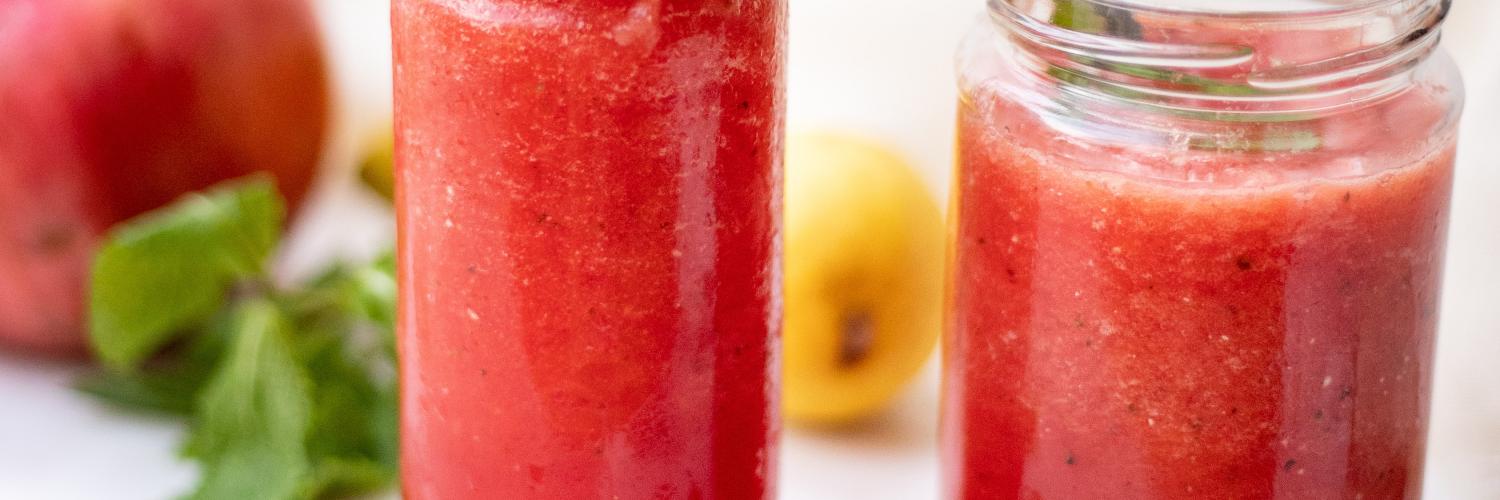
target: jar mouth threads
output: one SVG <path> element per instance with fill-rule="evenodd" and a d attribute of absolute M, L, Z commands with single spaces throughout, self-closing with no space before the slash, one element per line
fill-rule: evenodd
<path fill-rule="evenodd" d="M 1225 2 L 1221 0 L 1091 0 L 1097 4 L 1126 9 L 1199 16 L 1208 15 L 1246 19 L 1269 19 L 1285 17 L 1304 19 L 1311 17 L 1358 15 L 1410 0 L 1258 0 L 1254 2 Z"/>
<path fill-rule="evenodd" d="M 1310 111 L 1347 106 L 1381 97 L 1406 87 L 1411 71 L 1436 51 L 1451 0 L 1381 0 L 1337 3 L 1299 2 L 1316 8 L 1269 10 L 1186 9 L 1143 4 L 1138 0 L 989 0 L 991 17 L 1015 52 L 1038 76 L 1099 97 L 1157 105 L 1170 110 L 1244 114 L 1243 119 L 1278 121 L 1287 110 Z"/>

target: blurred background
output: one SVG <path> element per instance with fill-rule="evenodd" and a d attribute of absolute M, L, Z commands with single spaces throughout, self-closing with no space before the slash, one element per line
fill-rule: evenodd
<path fill-rule="evenodd" d="M 1443 500 L 1500 500 L 1500 371 L 1493 366 L 1500 355 L 1500 55 L 1500 2 L 1457 0 L 1444 41 L 1465 72 L 1469 97 L 1462 138 L 1438 364 L 1428 477 L 1428 498 Z M 910 158 L 937 200 L 946 200 L 952 158 L 955 91 L 951 55 L 961 36 L 981 15 L 981 0 L 792 1 L 789 123 L 792 130 L 844 130 L 870 137 Z M 172 498 L 194 484 L 195 468 L 177 457 L 180 423 L 109 409 L 69 388 L 81 366 L 0 351 L 0 499 L 66 500 L 107 498 L 124 500 Z M 378 0 L 312 0 L 331 69 L 331 131 L 319 161 L 324 166 L 280 262 L 285 276 L 305 276 L 335 258 L 366 258 L 387 245 L 393 232 L 387 203 L 359 185 L 354 170 L 388 122 L 390 110 L 390 56 L 387 2 Z M 823 431 L 789 430 L 783 449 L 781 497 L 791 500 L 872 499 L 913 500 L 936 498 L 936 369 L 930 365 L 889 410 L 857 426 Z M 0 51 L 19 29 L 0 15 Z M 25 79 L 0 73 L 0 85 L 24 85 Z"/>

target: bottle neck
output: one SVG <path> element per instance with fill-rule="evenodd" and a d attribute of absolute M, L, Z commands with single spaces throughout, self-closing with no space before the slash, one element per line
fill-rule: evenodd
<path fill-rule="evenodd" d="M 1270 123 L 1303 121 L 1380 100 L 1412 86 L 1412 72 L 1437 49 L 1443 23 L 1452 0 L 1346 0 L 1341 2 L 1285 0 L 1261 3 L 1254 7 L 1213 0 L 990 0 L 990 14 L 1020 65 L 1038 83 L 1063 89 L 1056 99 L 1070 101 L 1073 106 L 1127 106 L 1139 111 L 1197 120 Z"/>

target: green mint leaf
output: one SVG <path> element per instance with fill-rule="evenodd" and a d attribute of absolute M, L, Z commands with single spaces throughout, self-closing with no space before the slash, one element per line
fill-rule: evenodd
<path fill-rule="evenodd" d="M 355 275 L 355 281 L 363 311 L 363 317 L 384 328 L 393 330 L 395 326 L 395 315 L 397 295 L 397 286 L 394 263 L 394 253 L 388 253 Z"/>
<path fill-rule="evenodd" d="M 1108 29 L 1108 20 L 1094 9 L 1092 5 L 1076 3 L 1072 0 L 1057 0 L 1050 23 L 1056 26 L 1086 33 L 1106 33 Z"/>
<path fill-rule="evenodd" d="M 185 416 L 191 413 L 195 404 L 196 384 L 192 380 L 175 373 L 126 373 L 106 371 L 85 376 L 76 383 L 76 389 L 113 405 L 134 410 Z"/>
<path fill-rule="evenodd" d="M 1130 10 L 1117 7 L 1074 0 L 1057 0 L 1050 24 L 1076 32 L 1105 35 L 1132 40 L 1142 40 L 1144 27 L 1135 19 Z M 1156 67 L 1108 62 L 1081 55 L 1072 55 L 1068 57 L 1083 65 L 1142 79 L 1171 85 L 1214 96 L 1236 96 L 1259 95 L 1267 93 L 1249 85 L 1222 81 L 1189 73 Z"/>
<path fill-rule="evenodd" d="M 353 461 L 378 465 L 386 471 L 384 485 L 393 480 L 398 466 L 397 411 L 397 389 L 395 381 L 394 326 L 395 288 L 393 260 L 389 254 L 363 267 L 340 266 L 318 278 L 301 296 L 293 299 L 290 305 L 301 306 L 300 331 L 304 334 L 297 341 L 299 351 L 318 383 L 315 394 L 316 407 L 313 437 L 308 444 L 317 463 Z M 366 477 L 351 481 L 336 481 L 335 490 L 358 489 L 348 483 L 369 484 Z"/>
<path fill-rule="evenodd" d="M 266 263 L 278 240 L 284 217 L 284 204 L 270 181 L 262 177 L 228 183 L 204 194 L 190 195 L 167 207 L 130 221 L 113 231 L 94 260 L 90 298 L 90 336 L 95 351 L 106 364 L 118 370 L 134 370 L 178 334 L 207 320 L 222 306 L 227 290 L 238 281 L 263 278 Z"/>
<path fill-rule="evenodd" d="M 358 495 L 378 490 L 389 486 L 395 472 L 385 464 L 366 460 L 331 457 L 317 463 L 304 494 L 306 498 L 335 498 Z"/>
<path fill-rule="evenodd" d="M 276 305 L 268 300 L 249 300 L 236 307 L 227 324 L 230 343 L 216 372 L 203 390 L 185 452 L 203 463 L 201 483 L 192 498 L 199 500 L 233 500 L 251 498 L 267 500 L 293 500 L 305 498 L 312 470 L 306 445 L 313 415 L 310 384 L 289 343 L 286 320 Z"/>
<path fill-rule="evenodd" d="M 1094 60 L 1080 56 L 1075 56 L 1075 60 L 1111 71 L 1143 79 L 1190 88 L 1206 94 L 1220 96 L 1245 96 L 1263 94 L 1266 93 L 1248 85 L 1227 83 L 1193 74 L 1176 71 L 1134 65 L 1111 63 Z"/>
<path fill-rule="evenodd" d="M 361 349 L 360 342 L 348 335 L 354 331 L 346 327 L 334 329 L 313 326 L 303 328 L 303 335 L 296 343 L 308 372 L 316 382 L 313 388 L 312 428 L 307 446 L 314 463 L 321 469 L 326 462 L 346 464 L 352 462 L 373 464 L 384 468 L 385 485 L 396 474 L 394 416 L 397 409 L 387 401 L 393 401 L 396 390 L 393 362 L 372 349 Z M 337 489 L 352 489 L 347 481 L 338 480 L 333 487 Z M 354 483 L 367 484 L 368 480 L 360 479 Z M 339 479 L 335 476 L 324 480 Z"/>
<path fill-rule="evenodd" d="M 1277 130 L 1266 135 L 1261 141 L 1260 149 L 1264 151 L 1299 152 L 1316 150 L 1322 148 L 1323 144 L 1322 138 L 1317 132 L 1310 130 Z"/>
<path fill-rule="evenodd" d="M 297 500 L 308 498 L 301 490 L 307 475 L 306 457 L 297 457 L 266 443 L 247 442 L 243 445 L 227 450 L 212 461 L 204 464 L 201 470 L 202 476 L 197 490 L 186 498 L 193 500 L 243 500 L 247 499 L 282 500 Z"/>
<path fill-rule="evenodd" d="M 1183 89 L 1208 96 L 1235 97 L 1268 95 L 1267 91 L 1245 84 L 1230 82 L 1161 67 L 1117 63 L 1083 55 L 1071 54 L 1066 58 L 1079 65 L 1147 81 L 1146 85 L 1160 84 L 1164 87 Z M 1078 32 L 1141 40 L 1144 28 L 1127 9 L 1077 0 L 1056 0 L 1050 23 L 1056 26 Z M 1187 144 L 1194 149 L 1224 151 L 1299 152 L 1320 149 L 1323 143 L 1321 136 L 1311 128 L 1287 126 L 1269 128 L 1258 141 L 1240 137 L 1200 136 L 1191 138 Z M 1063 85 L 1085 88 L 1128 101 L 1152 101 L 1158 97 L 1103 77 L 1087 74 L 1079 68 L 1053 64 L 1045 72 Z M 1289 123 L 1305 122 L 1314 118 L 1312 114 L 1293 112 L 1239 116 L 1234 114 L 1195 110 L 1169 111 L 1192 118 L 1224 122 L 1269 123 Z"/>
<path fill-rule="evenodd" d="M 112 370 L 100 370 L 81 377 L 75 385 L 77 389 L 106 403 L 129 410 L 163 413 L 180 416 L 190 416 L 198 402 L 200 390 L 213 373 L 226 347 L 226 322 L 231 319 L 221 314 L 216 317 L 214 326 L 205 329 L 190 337 L 183 343 L 139 370 L 128 372 Z"/>
<path fill-rule="evenodd" d="M 1081 2 L 1077 0 L 1056 0 L 1053 14 L 1050 19 L 1050 23 L 1056 26 L 1084 33 L 1105 34 L 1131 39 L 1141 39 L 1143 27 L 1135 19 L 1130 10 L 1091 2 Z"/>

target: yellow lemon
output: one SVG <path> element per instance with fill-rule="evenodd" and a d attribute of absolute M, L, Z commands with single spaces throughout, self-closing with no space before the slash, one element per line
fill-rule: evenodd
<path fill-rule="evenodd" d="M 784 353 L 784 413 L 794 423 L 825 425 L 849 422 L 881 409 L 904 388 L 931 355 L 940 332 L 944 258 L 944 224 L 936 202 L 912 167 L 899 155 L 871 141 L 835 134 L 793 135 L 788 144 L 785 209 L 785 247 L 786 269 Z"/>
<path fill-rule="evenodd" d="M 393 171 L 394 157 L 394 136 L 393 127 L 388 125 L 372 136 L 367 145 L 359 166 L 359 175 L 365 185 L 387 200 L 393 199 L 394 185 Z"/>

